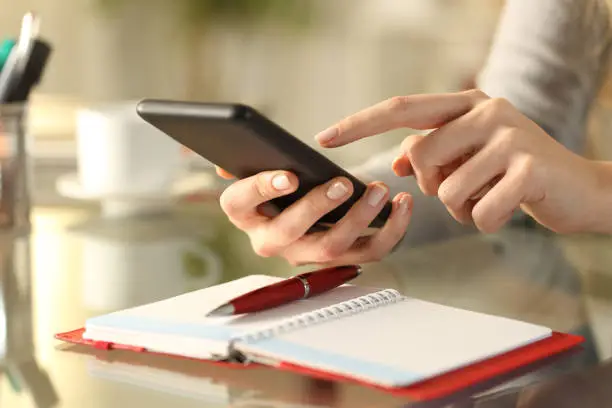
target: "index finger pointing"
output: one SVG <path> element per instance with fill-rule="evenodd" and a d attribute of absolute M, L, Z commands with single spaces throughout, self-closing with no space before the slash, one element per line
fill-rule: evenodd
<path fill-rule="evenodd" d="M 322 132 L 315 137 L 322 146 L 329 147 L 337 147 L 367 137 L 404 127 L 421 130 L 437 128 L 463 115 L 472 109 L 475 105 L 488 98 L 485 94 L 476 90 L 454 93 L 404 96 L 395 97 L 379 103 L 350 116 Z"/>

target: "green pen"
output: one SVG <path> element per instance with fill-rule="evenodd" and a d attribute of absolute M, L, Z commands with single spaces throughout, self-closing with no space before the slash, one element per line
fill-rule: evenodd
<path fill-rule="evenodd" d="M 12 50 L 16 43 L 17 42 L 13 39 L 5 39 L 0 45 L 0 71 L 2 70 Z"/>

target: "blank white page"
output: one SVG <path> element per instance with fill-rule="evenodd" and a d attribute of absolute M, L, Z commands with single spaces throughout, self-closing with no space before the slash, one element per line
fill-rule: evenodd
<path fill-rule="evenodd" d="M 547 328 L 509 319 L 454 308 L 409 298 L 404 300 L 348 316 L 328 320 L 266 339 L 238 346 L 248 353 L 330 371 L 386 386 L 405 386 L 500 354 L 550 336 L 552 331 Z"/>
<path fill-rule="evenodd" d="M 245 331 L 261 329 L 296 315 L 377 291 L 378 289 L 344 285 L 324 294 L 253 314 L 224 317 L 207 318 L 206 314 L 222 304 L 240 295 L 281 280 L 283 278 L 261 275 L 251 275 L 234 281 L 195 291 L 157 302 L 136 307 L 89 319 L 86 324 L 84 338 L 94 340 L 143 347 L 150 350 L 207 359 L 211 353 L 222 354 L 227 351 L 227 346 L 231 338 Z"/>

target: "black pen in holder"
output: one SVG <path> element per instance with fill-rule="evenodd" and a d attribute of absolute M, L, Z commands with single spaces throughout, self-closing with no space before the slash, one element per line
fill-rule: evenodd
<path fill-rule="evenodd" d="M 10 103 L 19 103 L 26 102 L 29 98 L 32 91 L 39 83 L 42 77 L 52 50 L 50 45 L 45 41 L 36 39 L 33 43 L 31 52 L 28 59 L 25 63 L 22 73 L 16 81 L 13 88 L 8 91 L 5 97 L 5 102 Z"/>
<path fill-rule="evenodd" d="M 40 21 L 34 13 L 30 12 L 24 16 L 18 40 L 10 52 L 6 61 L 0 72 L 0 103 L 4 104 L 17 103 L 26 103 L 32 91 L 40 82 L 52 51 L 51 45 L 43 39 L 39 38 L 38 34 Z"/>
<path fill-rule="evenodd" d="M 26 144 L 27 130 L 27 104 L 16 103 L 0 105 L 0 234 L 18 235 L 30 233 L 30 204 L 29 173 Z"/>

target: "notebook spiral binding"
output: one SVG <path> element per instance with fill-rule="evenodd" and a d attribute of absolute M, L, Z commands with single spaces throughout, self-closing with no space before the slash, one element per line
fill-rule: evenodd
<path fill-rule="evenodd" d="M 386 289 L 381 291 L 366 295 L 313 311 L 298 315 L 268 328 L 262 329 L 252 332 L 246 333 L 233 339 L 233 342 L 242 342 L 251 343 L 270 338 L 282 333 L 330 320 L 344 317 L 397 302 L 406 298 L 397 291 L 392 289 Z"/>

